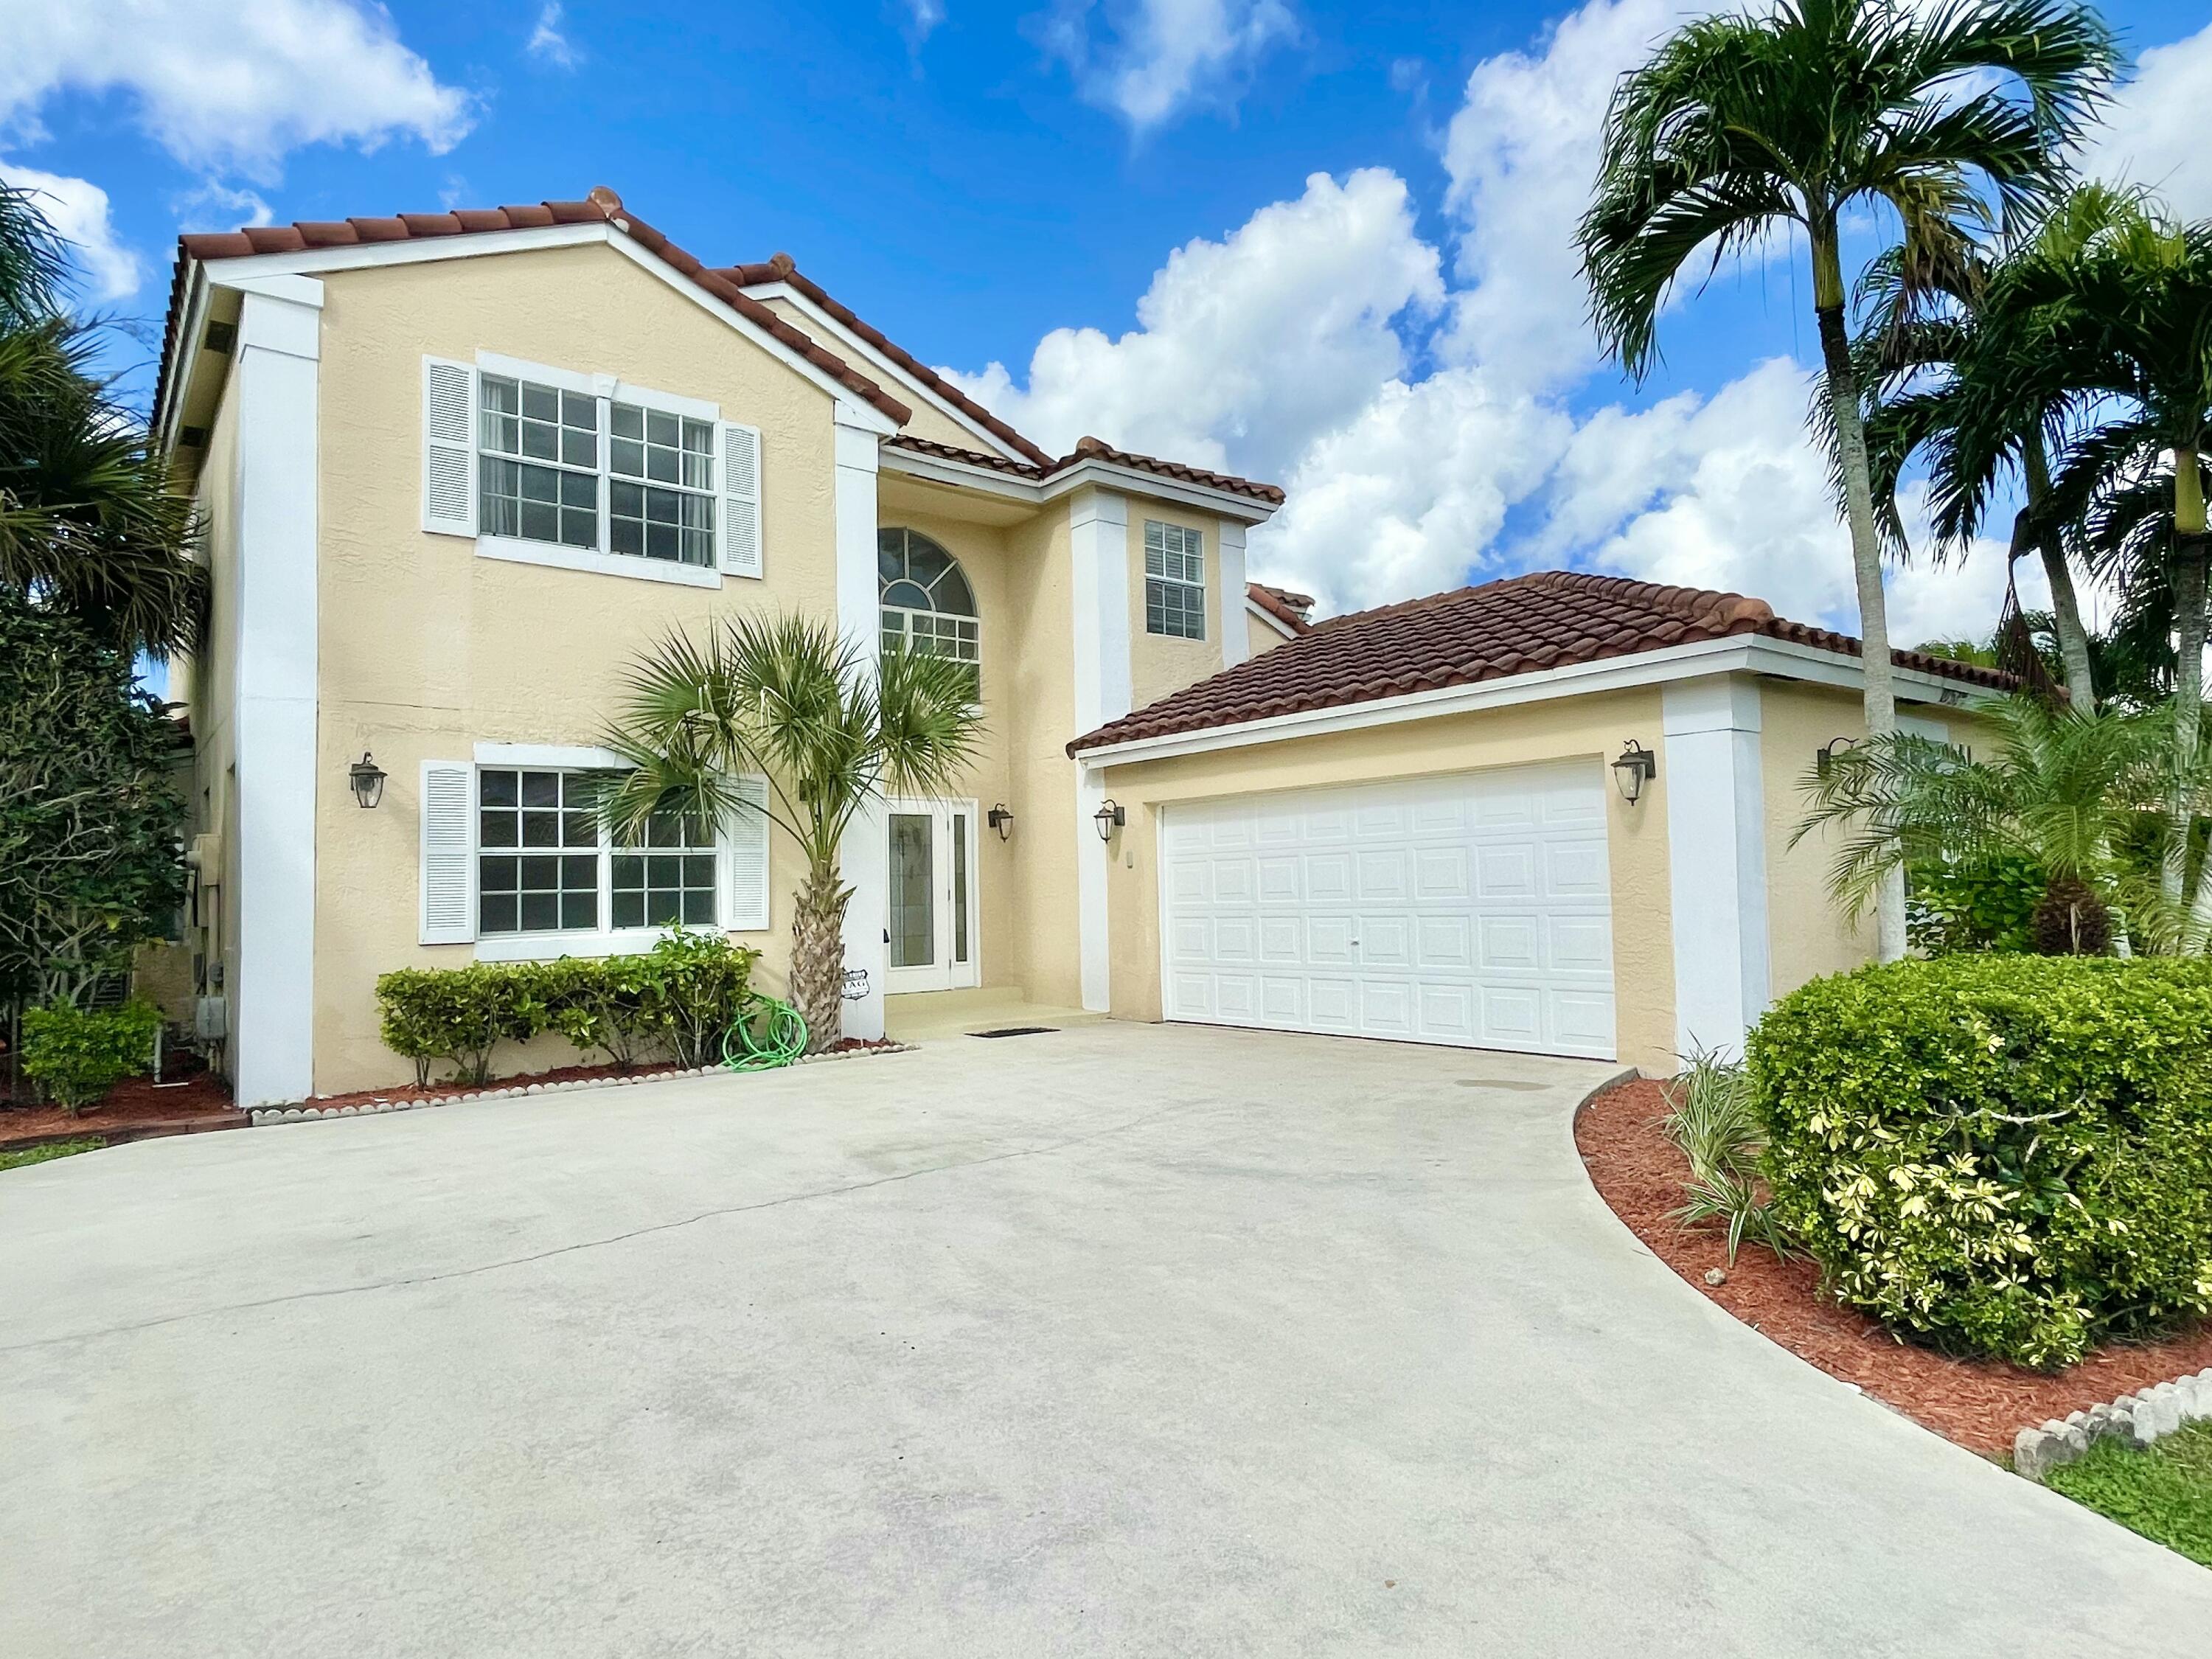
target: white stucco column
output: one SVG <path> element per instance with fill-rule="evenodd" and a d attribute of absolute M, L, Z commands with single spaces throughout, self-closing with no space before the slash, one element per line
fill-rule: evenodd
<path fill-rule="evenodd" d="M 1071 514 L 1072 612 L 1075 735 L 1084 734 L 1129 711 L 1132 701 L 1127 498 L 1118 493 L 1093 489 L 1077 496 Z M 1103 1012 L 1110 1007 L 1108 872 L 1115 848 L 1100 841 L 1093 819 L 1105 793 L 1089 769 L 1078 765 L 1074 780 L 1082 1001 L 1086 1009 Z"/>
<path fill-rule="evenodd" d="M 1246 660 L 1249 653 L 1249 635 L 1246 612 L 1245 524 L 1224 518 L 1218 521 L 1218 604 L 1224 666 L 1233 666 Z"/>
<path fill-rule="evenodd" d="M 235 757 L 239 882 L 237 975 L 228 988 L 236 1103 L 245 1108 L 300 1101 L 313 1094 L 318 665 L 318 415 L 321 283 L 297 276 L 243 279 L 234 390 L 238 406 Z"/>
<path fill-rule="evenodd" d="M 1662 773 L 1668 823 L 1678 1053 L 1685 1059 L 1701 1049 L 1740 1056 L 1744 1036 L 1770 1000 L 1769 931 L 1759 684 L 1748 677 L 1718 676 L 1670 683 L 1663 688 Z"/>
<path fill-rule="evenodd" d="M 878 422 L 867 412 L 840 402 L 836 413 L 834 512 L 838 623 L 842 634 L 872 667 L 880 658 L 878 560 Z M 885 818 L 879 800 L 862 811 L 849 825 L 839 848 L 842 878 L 853 890 L 843 928 L 846 989 L 842 1018 L 844 1035 L 869 1041 L 883 1036 L 888 869 Z"/>

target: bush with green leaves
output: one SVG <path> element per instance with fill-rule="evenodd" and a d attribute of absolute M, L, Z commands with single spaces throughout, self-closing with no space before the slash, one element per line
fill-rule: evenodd
<path fill-rule="evenodd" d="M 1911 945 L 1932 956 L 1980 951 L 2027 952 L 2035 950 L 2034 918 L 2051 882 L 2047 872 L 2036 859 L 2016 854 L 1995 854 L 1957 860 L 1936 858 L 1916 860 L 1908 868 L 1908 931 Z"/>
<path fill-rule="evenodd" d="M 113 1009 L 86 1009 L 62 1004 L 26 1011 L 22 1018 L 23 1070 L 56 1102 L 75 1115 L 100 1100 L 118 1080 L 150 1071 L 161 1022 L 161 1012 L 149 1003 L 134 1000 Z"/>
<path fill-rule="evenodd" d="M 662 1056 L 692 1068 L 720 1059 L 722 1040 L 747 1000 L 757 951 L 711 933 L 671 928 L 647 952 L 601 958 L 562 958 L 547 963 L 478 963 L 449 969 L 396 970 L 380 976 L 376 986 L 385 1045 L 414 1062 L 417 1086 L 428 1087 L 432 1064 L 441 1059 L 453 1063 L 454 1080 L 480 1085 L 492 1077 L 494 1049 L 502 1042 L 523 1042 L 548 1031 L 562 1036 L 584 1055 L 602 1050 L 620 1070 Z"/>
<path fill-rule="evenodd" d="M 1868 968 L 1804 985 L 1766 1013 L 1747 1044 L 1755 1103 L 1768 1139 L 1762 1163 L 1778 1224 L 1820 1262 L 1829 1291 L 1900 1334 L 1954 1353 L 1996 1356 L 2039 1369 L 2063 1366 L 2107 1340 L 2160 1331 L 2212 1312 L 2212 1073 L 2205 1050 L 2212 1024 L 2212 962 L 1960 955 Z"/>

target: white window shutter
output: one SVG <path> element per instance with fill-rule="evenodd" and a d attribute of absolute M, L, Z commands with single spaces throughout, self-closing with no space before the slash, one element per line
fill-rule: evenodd
<path fill-rule="evenodd" d="M 474 938 L 475 895 L 473 842 L 474 769 L 469 763 L 424 760 L 421 770 L 420 846 L 420 942 L 426 944 L 466 943 Z"/>
<path fill-rule="evenodd" d="M 476 370 L 471 364 L 427 356 L 423 359 L 423 471 L 422 527 L 427 532 L 473 537 L 477 533 L 476 506 L 475 405 Z"/>
<path fill-rule="evenodd" d="M 757 428 L 729 422 L 717 422 L 718 453 L 721 459 L 722 477 L 719 564 L 725 574 L 758 578 L 763 574 L 761 526 L 761 436 Z"/>
<path fill-rule="evenodd" d="M 762 931 L 769 927 L 769 823 L 765 811 L 769 797 L 768 781 L 763 776 L 747 775 L 735 780 L 736 792 L 750 805 L 737 811 L 727 830 L 729 877 L 729 908 L 723 925 L 734 931 Z"/>

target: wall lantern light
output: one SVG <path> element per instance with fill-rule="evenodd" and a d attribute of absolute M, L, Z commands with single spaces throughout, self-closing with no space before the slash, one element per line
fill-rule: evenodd
<path fill-rule="evenodd" d="M 995 830 L 1002 842 L 1009 839 L 1015 816 L 1002 802 L 993 805 L 987 813 L 987 821 L 990 828 Z"/>
<path fill-rule="evenodd" d="M 1832 738 L 1815 750 L 1815 772 L 1817 777 L 1824 779 L 1830 775 L 1837 753 L 1841 750 L 1856 747 L 1857 740 L 1846 736 L 1839 736 Z"/>
<path fill-rule="evenodd" d="M 1634 738 L 1625 741 L 1622 753 L 1611 763 L 1620 793 L 1626 803 L 1634 804 L 1639 799 L 1644 783 L 1656 776 L 1656 755 Z"/>
<path fill-rule="evenodd" d="M 1115 831 L 1126 823 L 1126 811 L 1117 803 L 1109 799 L 1102 804 L 1094 815 L 1094 821 L 1097 827 L 1102 842 L 1109 842 Z"/>
<path fill-rule="evenodd" d="M 374 764 L 372 755 L 365 751 L 361 760 L 352 764 L 349 769 L 349 786 L 360 807 L 371 810 L 378 805 L 387 774 Z"/>

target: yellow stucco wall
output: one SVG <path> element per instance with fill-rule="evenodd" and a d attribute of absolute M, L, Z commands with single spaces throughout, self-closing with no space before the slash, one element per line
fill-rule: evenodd
<path fill-rule="evenodd" d="M 670 629 L 700 631 L 716 617 L 748 606 L 836 612 L 831 396 L 611 249 L 594 246 L 334 273 L 325 278 L 320 389 L 319 705 L 317 777 L 331 783 L 366 749 L 390 775 L 382 810 L 364 813 L 342 787 L 318 789 L 314 1067 L 319 1091 L 403 1081 L 410 1069 L 377 1041 L 373 994 L 375 975 L 395 966 L 452 966 L 471 959 L 473 947 L 417 945 L 419 763 L 427 759 L 471 761 L 476 742 L 590 744 L 617 704 L 623 666 Z M 763 430 L 763 580 L 726 579 L 717 590 L 481 558 L 470 540 L 420 531 L 422 355 L 471 360 L 480 349 L 574 372 L 613 374 L 643 387 L 709 400 Z M 797 854 L 779 836 L 771 848 L 771 927 L 745 940 L 764 950 L 771 983 L 781 982 Z M 569 1056 L 557 1043 L 536 1058 L 550 1065 Z"/>
<path fill-rule="evenodd" d="M 1073 498 L 1064 498 L 1037 517 L 1010 529 L 1006 627 L 1021 643 L 1008 684 L 1012 702 L 1006 729 L 1009 803 L 1017 818 L 1008 848 L 1015 936 L 1007 962 L 1007 980 L 1023 985 L 1032 1000 L 1064 1006 L 1080 1002 L 1080 953 L 1076 928 L 1075 771 L 1064 746 L 1074 734 L 1070 512 Z"/>
<path fill-rule="evenodd" d="M 1266 744 L 1106 769 L 1106 791 L 1129 810 L 1129 824 L 1116 840 L 1109 886 L 1113 1008 L 1121 1018 L 1157 1021 L 1161 1012 L 1157 851 L 1159 810 L 1176 802 L 1277 790 L 1413 777 L 1579 757 L 1595 768 L 1618 749 L 1621 732 L 1660 729 L 1660 693 L 1654 689 L 1620 691 Z M 1662 1075 L 1674 1071 L 1674 994 L 1664 775 L 1632 806 L 1607 787 L 1609 877 L 1613 899 L 1614 988 L 1619 1059 Z"/>
<path fill-rule="evenodd" d="M 1224 619 L 1220 615 L 1218 580 L 1219 520 L 1164 501 L 1132 495 L 1127 506 L 1132 707 L 1140 708 L 1174 691 L 1220 672 L 1225 662 L 1222 644 Z M 1198 640 L 1151 635 L 1146 629 L 1145 527 L 1147 520 L 1188 527 L 1203 534 L 1206 579 L 1205 638 Z"/>
<path fill-rule="evenodd" d="M 1287 642 L 1285 636 L 1274 626 L 1256 615 L 1248 607 L 1244 611 L 1248 643 L 1248 657 L 1257 656 L 1265 651 Z"/>

